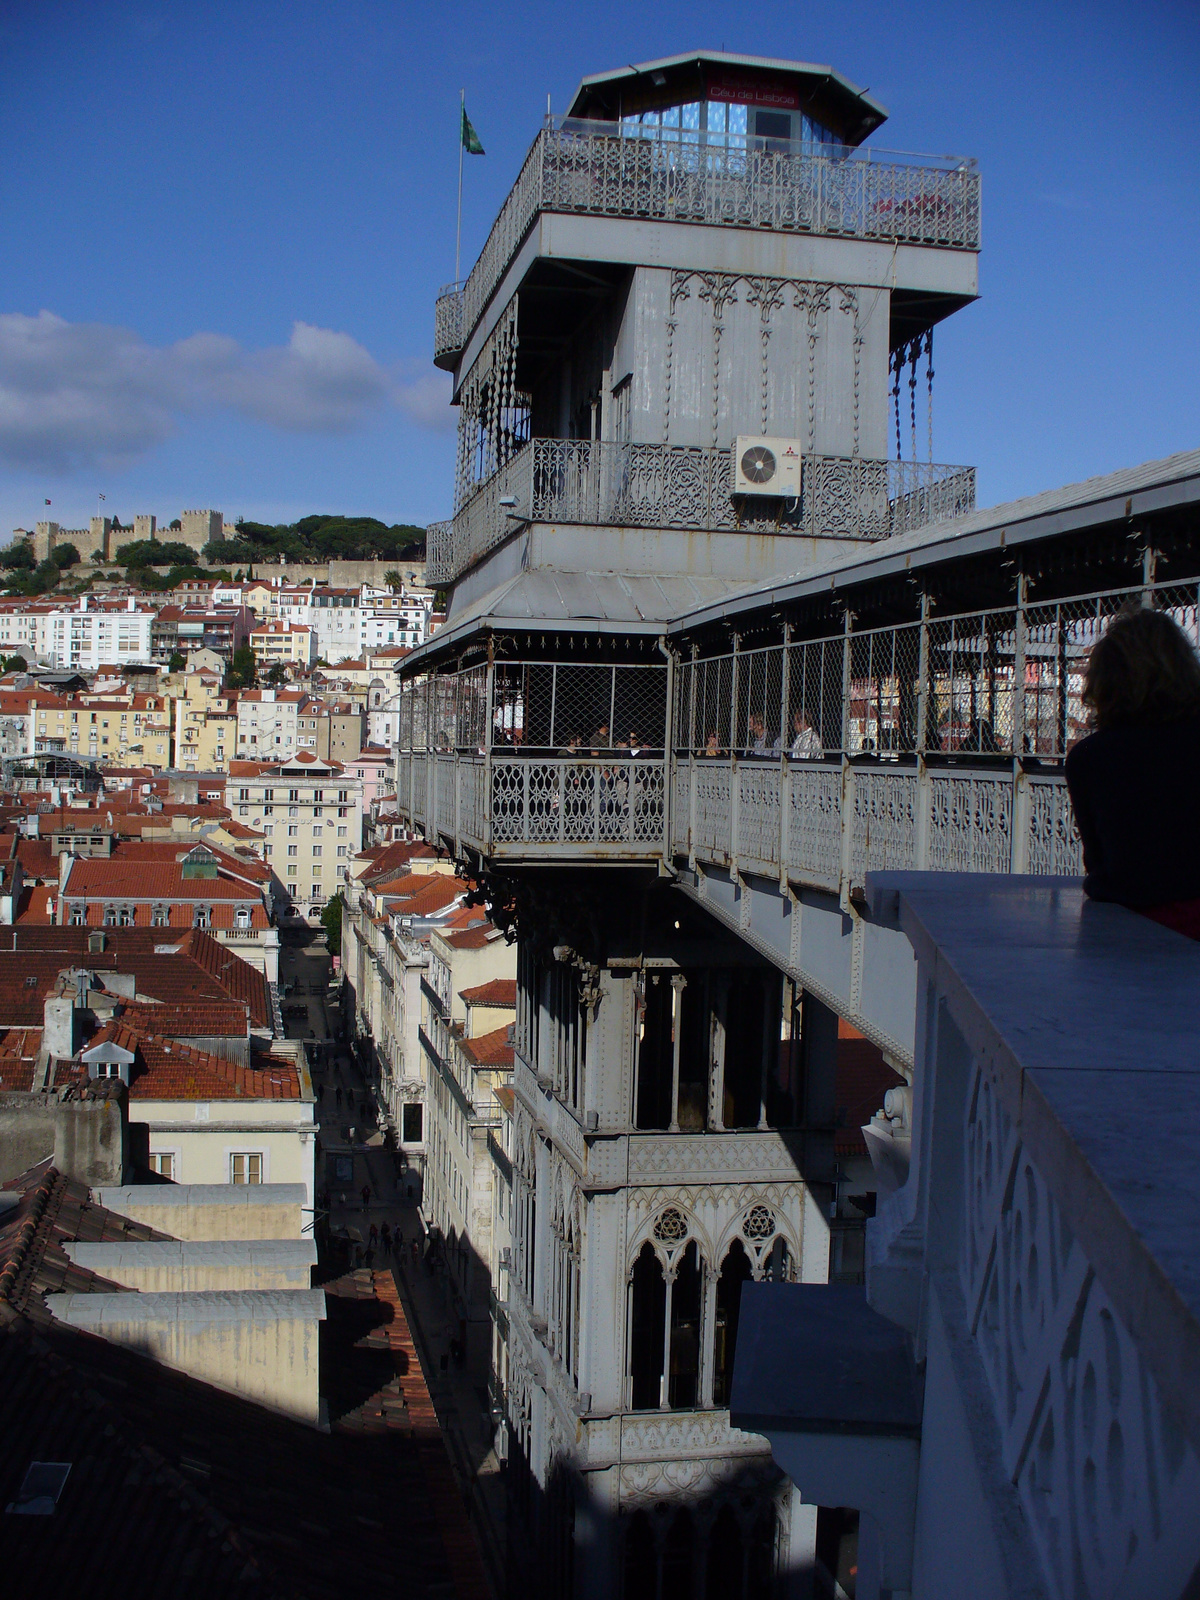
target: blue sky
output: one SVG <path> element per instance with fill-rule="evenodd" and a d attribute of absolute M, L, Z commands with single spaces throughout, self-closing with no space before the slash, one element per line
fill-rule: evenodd
<path fill-rule="evenodd" d="M 463 259 L 471 264 L 547 105 L 562 111 L 582 74 L 694 48 L 728 48 L 829 63 L 884 103 L 891 118 L 871 141 L 884 148 L 974 155 L 983 169 L 982 299 L 938 330 L 935 458 L 977 465 L 982 505 L 1200 445 L 1200 6 L 1180 0 L 824 6 L 773 3 L 543 4 L 255 3 L 119 4 L 104 0 L 0 0 L 0 538 L 46 514 L 75 527 L 98 509 L 168 518 L 197 505 L 270 521 L 330 510 L 423 524 L 450 509 L 453 412 L 430 358 L 434 294 L 453 274 L 458 89 L 488 152 L 467 162 Z"/>

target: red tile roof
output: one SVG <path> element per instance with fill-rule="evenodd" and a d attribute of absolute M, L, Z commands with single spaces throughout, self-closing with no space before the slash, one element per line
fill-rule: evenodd
<path fill-rule="evenodd" d="M 44 1003 L 64 969 L 80 967 L 96 973 L 102 983 L 107 972 L 133 973 L 139 994 L 164 1003 L 180 1005 L 232 999 L 248 1006 L 256 1029 L 272 1030 L 272 1003 L 264 974 L 202 930 L 180 931 L 143 928 L 103 930 L 105 950 L 90 952 L 88 928 L 23 926 L 0 930 L 0 1028 L 43 1026 Z"/>
<path fill-rule="evenodd" d="M 88 1049 L 109 1042 L 135 1055 L 129 1090 L 129 1100 L 221 1100 L 232 1099 L 299 1100 L 301 1089 L 298 1072 L 290 1059 L 256 1056 L 257 1065 L 248 1068 L 158 1033 L 142 1031 L 140 1021 L 145 1012 L 138 1012 L 136 1025 L 131 1025 L 125 1015 L 99 1029 L 89 1043 Z"/>
<path fill-rule="evenodd" d="M 47 839 L 39 838 L 30 838 L 21 836 L 17 844 L 17 856 L 27 878 L 52 879 L 57 883 L 59 872 L 59 862 Z"/>
<path fill-rule="evenodd" d="M 133 859 L 115 852 L 112 858 L 76 858 L 72 862 L 63 893 L 66 900 L 177 900 L 190 902 L 227 901 L 253 902 L 260 893 L 256 888 L 223 875 L 212 878 L 184 878 L 181 862 L 139 855 Z"/>
<path fill-rule="evenodd" d="M 33 1084 L 33 1075 L 37 1057 L 40 1051 L 43 1031 L 41 1027 L 6 1029 L 0 1032 L 0 1089 L 7 1091 L 31 1091 Z"/>
<path fill-rule="evenodd" d="M 508 1027 L 504 1026 L 485 1034 L 461 1039 L 459 1043 L 460 1049 L 477 1067 L 512 1068 L 514 1061 L 514 1051 L 508 1037 Z"/>
<path fill-rule="evenodd" d="M 439 930 L 440 936 L 455 949 L 484 949 L 496 936 L 496 931 L 488 921 L 457 931 Z"/>
<path fill-rule="evenodd" d="M 516 979 L 495 979 L 484 984 L 460 991 L 461 998 L 470 1006 L 501 1007 L 507 1009 L 515 1009 L 516 1001 Z"/>

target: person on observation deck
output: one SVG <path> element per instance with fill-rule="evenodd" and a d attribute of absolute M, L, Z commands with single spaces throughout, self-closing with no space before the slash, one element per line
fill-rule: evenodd
<path fill-rule="evenodd" d="M 1200 685 L 1200 658 L 1186 633 L 1165 613 L 1148 608 L 1121 614 L 1090 650 L 1082 694 L 1093 730 L 1068 751 L 1064 768 L 1083 848 L 1086 893 L 1093 899 L 1119 903 L 1187 936 L 1200 939 Z"/>

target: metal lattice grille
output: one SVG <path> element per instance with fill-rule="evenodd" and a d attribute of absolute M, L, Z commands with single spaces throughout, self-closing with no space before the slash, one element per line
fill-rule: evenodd
<path fill-rule="evenodd" d="M 448 353 L 451 338 L 468 339 L 539 209 L 876 239 L 978 250 L 980 239 L 980 175 L 973 162 L 890 156 L 874 149 L 860 156 L 846 150 L 783 152 L 723 148 L 695 137 L 666 144 L 656 140 L 547 128 L 538 135 L 462 290 L 445 290 L 440 299 L 460 301 L 438 309 L 435 342 Z"/>

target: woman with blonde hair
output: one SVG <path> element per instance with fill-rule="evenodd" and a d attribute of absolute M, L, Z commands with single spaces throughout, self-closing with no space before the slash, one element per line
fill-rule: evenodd
<path fill-rule="evenodd" d="M 1082 695 L 1093 730 L 1067 753 L 1065 771 L 1083 847 L 1086 893 L 1092 898 L 1122 904 L 1193 938 L 1200 938 L 1200 658 L 1188 636 L 1167 614 L 1146 607 L 1119 615 L 1090 651 Z"/>

